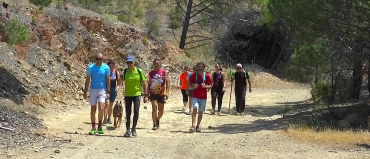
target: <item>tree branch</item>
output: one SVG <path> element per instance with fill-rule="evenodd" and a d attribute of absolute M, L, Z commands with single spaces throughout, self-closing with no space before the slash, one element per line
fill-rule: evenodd
<path fill-rule="evenodd" d="M 181 2 L 178 1 L 180 0 L 175 0 L 175 1 L 177 5 L 182 11 L 186 13 L 186 12 L 182 6 L 181 7 Z"/>
<path fill-rule="evenodd" d="M 207 6 L 206 6 L 203 8 L 199 10 L 194 10 L 192 12 L 194 11 L 195 13 L 189 18 L 193 18 L 194 17 L 205 10 L 214 5 L 218 3 L 216 0 L 215 2 L 210 4 Z"/>
<path fill-rule="evenodd" d="M 200 38 L 207 39 L 212 41 L 217 42 L 217 41 L 209 37 L 204 36 L 200 35 L 194 35 L 190 36 L 187 36 L 187 38 L 191 38 L 195 37 L 196 38 Z"/>
<path fill-rule="evenodd" d="M 176 43 L 180 43 L 180 42 L 176 37 L 174 30 L 174 29 L 171 28 L 173 36 L 174 36 L 174 39 L 178 42 Z"/>

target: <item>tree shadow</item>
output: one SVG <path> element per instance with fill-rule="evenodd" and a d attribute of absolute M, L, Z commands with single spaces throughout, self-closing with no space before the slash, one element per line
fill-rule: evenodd
<path fill-rule="evenodd" d="M 11 100 L 18 105 L 23 104 L 23 101 L 26 97 L 28 95 L 31 93 L 27 86 L 23 84 L 11 73 L 6 69 L 2 67 L 0 67 L 0 97 L 7 98 Z"/>
<path fill-rule="evenodd" d="M 281 109 L 282 105 L 274 106 L 258 106 L 252 109 L 259 110 L 259 114 L 261 118 L 256 120 L 251 123 L 241 124 L 243 123 L 233 124 L 224 124 L 213 126 L 208 127 L 204 133 L 217 133 L 234 134 L 250 132 L 256 132 L 264 130 L 285 130 L 291 126 L 300 125 L 304 125 L 316 130 L 323 130 L 329 128 L 334 130 L 345 131 L 351 130 L 352 131 L 365 131 L 368 129 L 368 125 L 370 112 L 370 108 L 369 104 L 365 103 L 360 103 L 353 105 L 344 107 L 342 106 L 329 107 L 318 109 L 312 109 L 308 108 L 313 104 L 307 104 L 297 105 L 294 111 L 289 113 L 283 114 L 279 116 L 274 116 L 274 113 L 266 109 L 273 109 L 271 110 Z M 291 103 L 294 105 L 295 103 Z"/>
<path fill-rule="evenodd" d="M 256 117 L 269 117 L 275 115 L 284 115 L 288 113 L 294 113 L 307 111 L 311 109 L 315 105 L 311 103 L 310 104 L 310 99 L 308 100 L 293 102 L 279 102 L 275 103 L 278 105 L 274 106 L 264 106 L 260 105 L 246 106 L 245 111 L 245 113 L 249 114 Z"/>

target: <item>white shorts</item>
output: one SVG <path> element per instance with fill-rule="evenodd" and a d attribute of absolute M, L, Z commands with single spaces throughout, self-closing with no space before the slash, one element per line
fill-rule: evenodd
<path fill-rule="evenodd" d="M 96 106 L 98 102 L 101 103 L 105 103 L 106 99 L 106 90 L 104 89 L 91 89 L 90 92 L 90 105 L 92 106 Z"/>

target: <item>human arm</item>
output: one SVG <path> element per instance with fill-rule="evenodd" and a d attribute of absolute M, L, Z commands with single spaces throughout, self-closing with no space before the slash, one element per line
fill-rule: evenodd
<path fill-rule="evenodd" d="M 208 89 L 212 88 L 212 82 L 211 75 L 207 73 L 206 75 L 206 79 L 204 83 L 202 83 L 202 87 Z"/>
<path fill-rule="evenodd" d="M 111 86 L 110 75 L 110 70 L 108 66 L 106 69 L 106 95 L 109 99 Z"/>
<path fill-rule="evenodd" d="M 83 97 L 84 95 L 84 99 L 87 99 L 87 93 L 90 82 L 91 77 L 89 76 L 91 75 L 87 74 L 85 82 L 84 93 Z"/>
<path fill-rule="evenodd" d="M 149 88 L 148 90 L 148 85 L 145 75 L 141 74 L 142 78 L 141 84 L 142 84 L 144 92 L 144 96 L 143 101 L 145 104 L 148 100 L 149 93 L 148 95 Z"/>
<path fill-rule="evenodd" d="M 248 84 L 249 88 L 249 92 L 252 92 L 252 90 L 250 78 L 247 72 L 246 75 L 247 79 L 246 77 Z"/>
<path fill-rule="evenodd" d="M 226 75 L 223 71 L 221 74 L 223 79 L 223 91 L 225 91 L 226 85 L 227 81 L 226 83 Z M 213 79 L 213 78 L 212 77 L 212 79 Z"/>
<path fill-rule="evenodd" d="M 116 79 L 117 77 L 116 84 L 116 90 L 117 94 L 120 87 L 122 85 L 121 76 L 120 78 L 120 73 L 118 70 L 116 73 Z"/>
<path fill-rule="evenodd" d="M 150 88 L 152 81 L 152 79 L 150 77 L 150 72 L 148 75 L 149 78 L 147 80 L 147 84 L 148 84 L 147 88 L 147 92 L 150 92 Z M 145 95 L 145 92 L 144 93 Z"/>
<path fill-rule="evenodd" d="M 85 81 L 84 94 L 83 95 L 84 99 L 87 99 L 87 93 L 91 78 L 91 67 L 88 67 L 87 71 L 87 75 Z"/>
<path fill-rule="evenodd" d="M 182 79 L 181 78 L 183 74 L 182 72 L 179 76 L 177 84 L 177 88 L 180 89 L 182 84 Z"/>

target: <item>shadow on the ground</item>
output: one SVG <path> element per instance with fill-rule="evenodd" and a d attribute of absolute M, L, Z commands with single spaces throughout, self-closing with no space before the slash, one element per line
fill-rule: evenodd
<path fill-rule="evenodd" d="M 272 106 L 256 106 L 246 109 L 251 112 L 246 114 L 250 115 L 261 118 L 245 124 L 224 124 L 212 126 L 212 125 L 206 129 L 205 133 L 218 133 L 233 134 L 249 132 L 256 132 L 264 130 L 272 130 L 287 129 L 291 125 L 298 125 L 303 124 L 317 130 L 327 128 L 331 128 L 337 130 L 341 130 L 364 131 L 368 129 L 368 118 L 370 115 L 370 106 L 365 102 L 351 106 L 345 106 L 347 107 L 340 106 L 317 109 L 312 109 L 313 104 L 307 104 L 291 103 L 293 106 L 288 113 L 277 113 L 280 111 L 286 109 L 286 105 L 290 103 L 281 103 L 284 105 Z"/>
<path fill-rule="evenodd" d="M 27 86 L 24 85 L 7 70 L 5 68 L 1 67 L 0 68 L 0 97 L 11 99 L 14 102 L 19 105 L 19 104 L 23 104 L 23 99 L 25 99 L 26 95 L 30 94 L 29 89 L 28 91 Z"/>

